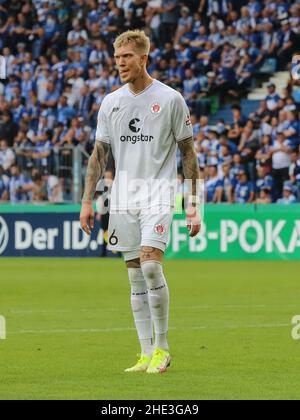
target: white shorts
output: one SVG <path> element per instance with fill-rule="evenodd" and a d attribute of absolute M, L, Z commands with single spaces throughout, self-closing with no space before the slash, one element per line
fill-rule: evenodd
<path fill-rule="evenodd" d="M 113 212 L 110 214 L 108 231 L 109 235 L 108 245 L 107 248 L 112 251 L 124 252 L 139 251 L 142 246 L 150 246 L 161 250 L 164 252 L 169 239 L 170 228 L 173 217 L 174 208 L 169 206 L 164 206 L 155 214 L 149 214 L 149 209 L 142 210 Z"/>

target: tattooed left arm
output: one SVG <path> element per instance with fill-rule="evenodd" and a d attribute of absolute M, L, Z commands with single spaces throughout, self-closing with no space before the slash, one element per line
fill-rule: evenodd
<path fill-rule="evenodd" d="M 200 173 L 199 168 L 198 161 L 194 145 L 194 141 L 193 137 L 178 142 L 178 146 L 181 152 L 182 156 L 183 170 L 185 179 L 192 180 L 192 188 L 191 195 L 196 196 L 197 194 L 197 182 L 200 178 Z"/>
<path fill-rule="evenodd" d="M 200 174 L 197 156 L 194 145 L 194 141 L 193 136 L 184 140 L 178 142 L 178 146 L 181 152 L 182 156 L 183 170 L 185 179 L 190 180 L 192 184 L 191 187 L 190 196 L 198 198 L 197 191 L 197 184 L 200 179 Z M 190 232 L 190 236 L 193 237 L 197 235 L 200 231 L 201 225 L 199 210 L 199 204 L 196 199 L 196 201 L 189 203 L 189 206 L 186 212 L 187 214 L 187 226 Z"/>

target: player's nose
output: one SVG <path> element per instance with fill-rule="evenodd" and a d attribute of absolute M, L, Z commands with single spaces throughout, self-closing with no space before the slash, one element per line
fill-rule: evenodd
<path fill-rule="evenodd" d="M 119 63 L 119 67 L 124 67 L 126 65 L 126 61 L 125 58 L 120 58 Z"/>

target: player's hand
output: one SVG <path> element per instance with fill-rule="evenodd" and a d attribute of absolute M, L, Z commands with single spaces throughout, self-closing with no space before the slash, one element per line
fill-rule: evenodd
<path fill-rule="evenodd" d="M 94 225 L 94 212 L 92 204 L 92 202 L 84 202 L 83 201 L 80 215 L 80 219 L 81 227 L 83 230 L 87 235 L 91 235 L 91 230 L 93 229 Z"/>
<path fill-rule="evenodd" d="M 186 211 L 187 228 L 189 231 L 189 236 L 192 237 L 196 236 L 200 231 L 201 227 L 201 221 L 200 214 L 198 206 L 189 206 Z"/>

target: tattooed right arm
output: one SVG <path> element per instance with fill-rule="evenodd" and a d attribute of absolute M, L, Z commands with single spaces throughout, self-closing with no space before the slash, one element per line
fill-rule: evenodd
<path fill-rule="evenodd" d="M 94 212 L 92 204 L 97 184 L 100 179 L 104 173 L 108 158 L 109 146 L 107 143 L 101 142 L 96 140 L 94 150 L 89 160 L 86 176 L 85 183 L 85 189 L 82 201 L 82 206 L 80 216 L 80 222 L 82 228 L 86 234 L 90 235 L 92 230 L 94 226 Z"/>
<path fill-rule="evenodd" d="M 89 160 L 87 170 L 85 181 L 85 188 L 82 202 L 90 202 L 93 200 L 96 188 L 98 182 L 102 177 L 104 173 L 108 158 L 109 146 L 107 143 L 96 141 L 94 149 L 92 154 Z"/>

